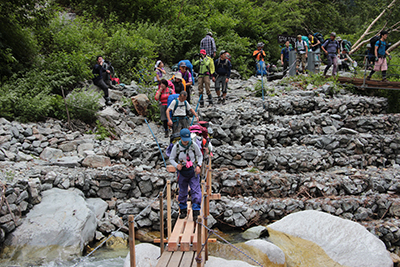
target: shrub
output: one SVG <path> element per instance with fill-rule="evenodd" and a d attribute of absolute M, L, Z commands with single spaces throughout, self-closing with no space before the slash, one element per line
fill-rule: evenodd
<path fill-rule="evenodd" d="M 102 97 L 102 96 L 97 90 L 93 89 L 76 89 L 68 95 L 66 99 L 71 118 L 72 119 L 78 119 L 88 123 L 94 122 L 96 118 L 96 114 L 100 106 L 99 101 Z"/>

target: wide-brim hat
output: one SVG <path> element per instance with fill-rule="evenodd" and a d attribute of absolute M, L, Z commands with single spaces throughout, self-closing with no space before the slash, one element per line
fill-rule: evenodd
<path fill-rule="evenodd" d="M 180 73 L 179 71 L 175 73 L 175 78 L 178 79 L 182 79 L 182 75 L 181 72 Z"/>

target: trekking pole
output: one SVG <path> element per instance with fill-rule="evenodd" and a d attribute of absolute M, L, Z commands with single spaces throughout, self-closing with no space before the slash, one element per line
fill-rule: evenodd
<path fill-rule="evenodd" d="M 200 102 L 202 97 L 202 94 L 201 94 L 198 101 L 195 111 L 197 114 L 197 112 L 199 105 Z M 190 126 L 192 126 L 194 121 L 195 116 L 193 114 L 193 116 Z"/>
<path fill-rule="evenodd" d="M 161 154 L 165 167 L 166 169 L 167 167 L 167 165 L 165 159 L 163 155 L 163 153 L 157 140 L 157 139 L 154 134 L 148 122 L 147 123 L 147 119 L 145 119 L 145 121 L 153 136 L 155 140 Z"/>

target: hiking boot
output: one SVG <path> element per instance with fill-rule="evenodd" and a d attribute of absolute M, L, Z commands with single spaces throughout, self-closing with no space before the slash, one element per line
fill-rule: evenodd
<path fill-rule="evenodd" d="M 112 105 L 111 99 L 108 97 L 105 98 L 106 105 Z"/>
<path fill-rule="evenodd" d="M 169 137 L 169 131 L 165 131 L 165 133 L 164 137 L 167 138 Z"/>
<path fill-rule="evenodd" d="M 367 80 L 369 81 L 371 78 L 372 77 L 367 76 L 366 79 Z"/>
<path fill-rule="evenodd" d="M 213 104 L 212 95 L 211 94 L 207 96 L 209 97 L 208 98 L 209 106 L 212 106 Z"/>
<path fill-rule="evenodd" d="M 222 105 L 226 105 L 226 99 L 224 97 L 222 100 Z"/>
<path fill-rule="evenodd" d="M 193 210 L 193 221 L 196 222 L 197 222 L 198 217 L 200 213 L 200 211 L 198 210 Z"/>
<path fill-rule="evenodd" d="M 180 211 L 179 218 L 182 219 L 186 218 L 187 216 L 187 209 L 181 209 Z"/>
<path fill-rule="evenodd" d="M 221 104 L 222 103 L 222 99 L 223 98 L 219 97 L 217 103 L 217 104 Z"/>

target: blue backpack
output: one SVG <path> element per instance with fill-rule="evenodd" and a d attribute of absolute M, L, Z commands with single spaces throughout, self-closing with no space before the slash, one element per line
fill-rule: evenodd
<path fill-rule="evenodd" d="M 190 71 L 192 78 L 192 82 L 194 86 L 195 83 L 193 70 L 193 66 L 192 63 L 188 60 L 182 60 L 178 62 L 178 67 L 182 61 L 183 62 L 186 64 L 186 68 L 187 66 L 190 70 Z"/>
<path fill-rule="evenodd" d="M 174 110 L 171 110 L 170 113 L 170 117 L 172 120 L 173 115 L 176 110 L 178 106 L 179 100 L 178 101 L 179 94 L 173 94 L 168 96 L 167 107 L 169 107 L 172 102 L 172 101 L 176 101 L 175 105 Z M 185 110 L 187 106 L 187 103 L 185 100 Z"/>
<path fill-rule="evenodd" d="M 260 60 L 259 62 L 258 60 L 256 64 L 257 68 L 257 75 L 267 75 L 267 71 L 266 69 L 265 62 Z"/>

